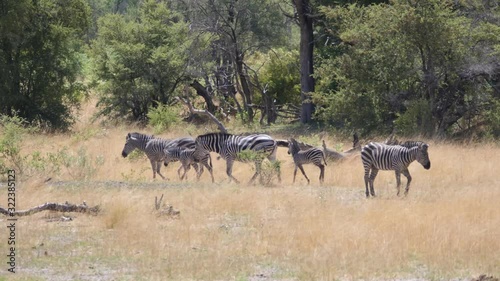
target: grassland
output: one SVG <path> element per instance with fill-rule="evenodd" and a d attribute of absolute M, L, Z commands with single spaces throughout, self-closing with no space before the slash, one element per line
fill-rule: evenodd
<path fill-rule="evenodd" d="M 23 151 L 51 152 L 66 146 L 68 153 L 84 152 L 89 159 L 101 159 L 102 163 L 84 171 L 62 169 L 57 173 L 39 174 L 18 182 L 16 209 L 25 209 L 47 202 L 64 202 L 79 203 L 85 200 L 88 205 L 101 204 L 102 212 L 99 216 L 67 213 L 74 220 L 60 221 L 61 213 L 41 213 L 17 220 L 16 236 L 17 274 L 7 273 L 7 231 L 0 232 L 0 259 L 1 263 L 0 280 L 360 280 L 469 280 L 482 274 L 500 277 L 500 147 L 494 144 L 451 144 L 429 140 L 432 168 L 426 171 L 416 162 L 409 167 L 414 181 L 407 198 L 395 196 L 395 180 L 393 172 L 380 172 L 375 182 L 378 198 L 365 199 L 362 164 L 358 157 L 343 163 L 328 163 L 323 187 L 318 184 L 319 171 L 315 166 L 305 167 L 312 183 L 308 186 L 299 171 L 296 184 L 292 184 L 293 163 L 285 148 L 279 148 L 278 157 L 282 162 L 283 182 L 274 186 L 238 185 L 226 182 L 225 162 L 213 156 L 216 184 L 210 183 L 210 176 L 205 172 L 200 182 L 195 182 L 193 172 L 187 182 L 179 182 L 176 173 L 177 165 L 163 169 L 170 181 L 153 180 L 149 162 L 144 158 L 131 161 L 120 156 L 126 134 L 140 129 L 125 126 L 105 128 L 83 122 L 70 134 L 33 136 L 23 144 Z M 163 194 L 165 202 L 181 212 L 178 217 L 159 216 L 154 207 L 154 198 Z M 233 174 L 244 183 L 254 172 L 251 164 L 236 163 Z M 178 129 L 161 136 L 172 137 L 205 132 L 202 128 L 189 127 L 183 130 Z M 329 145 L 334 148 L 342 141 L 347 147 L 350 140 L 341 140 L 323 135 Z M 6 189 L 3 183 L 0 192 L 0 206 L 6 206 Z M 0 226 L 3 230 L 7 224 L 5 217 L 0 217 Z M 287 138 L 286 131 L 276 137 Z"/>

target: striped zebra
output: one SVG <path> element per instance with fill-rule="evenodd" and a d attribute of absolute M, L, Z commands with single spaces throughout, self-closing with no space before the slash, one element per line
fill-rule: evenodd
<path fill-rule="evenodd" d="M 203 171 L 203 166 L 205 166 L 210 173 L 212 180 L 213 184 L 214 180 L 211 156 L 209 152 L 207 151 L 204 152 L 199 150 L 182 148 L 180 147 L 171 147 L 164 150 L 165 157 L 164 161 L 164 165 L 167 166 L 169 162 L 180 161 L 182 165 L 178 170 L 178 175 L 182 181 L 185 177 L 187 180 L 187 173 L 190 169 L 191 165 L 193 165 L 196 171 L 198 181 Z M 183 167 L 184 173 L 181 177 L 180 172 Z M 200 163 L 199 168 L 193 164 Z"/>
<path fill-rule="evenodd" d="M 164 156 L 163 150 L 170 146 L 177 146 L 189 148 L 194 148 L 194 140 L 191 138 L 182 138 L 171 140 L 159 138 L 156 138 L 152 135 L 148 135 L 135 132 L 133 133 L 128 133 L 124 147 L 122 151 L 122 156 L 127 157 L 134 149 L 138 149 L 144 152 L 150 161 L 153 171 L 153 178 L 156 178 L 156 172 L 164 179 L 166 178 L 160 173 L 161 164 L 163 160 Z"/>
<path fill-rule="evenodd" d="M 374 187 L 374 181 L 379 170 L 394 170 L 395 172 L 397 183 L 397 194 L 399 197 L 401 181 L 400 178 L 402 173 L 407 179 L 407 185 L 405 191 L 406 196 L 408 192 L 412 178 L 408 170 L 408 166 L 414 161 L 416 160 L 426 169 L 430 169 L 431 164 L 428 153 L 428 144 L 421 142 L 416 146 L 409 148 L 398 145 L 389 145 L 372 142 L 362 148 L 361 155 L 362 161 L 365 173 L 364 176 L 366 192 L 366 196 L 369 197 L 370 195 L 375 196 Z"/>
<path fill-rule="evenodd" d="M 310 181 L 305 172 L 302 165 L 311 163 L 315 165 L 320 168 L 320 174 L 319 179 L 321 184 L 324 180 L 324 169 L 327 164 L 325 156 L 322 150 L 318 148 L 313 147 L 305 150 L 301 150 L 299 143 L 292 137 L 289 142 L 289 147 L 288 154 L 291 154 L 293 158 L 295 166 L 294 172 L 293 183 L 295 183 L 296 175 L 298 167 L 307 180 L 309 185 Z"/>
<path fill-rule="evenodd" d="M 196 138 L 196 149 L 204 151 L 215 152 L 219 154 L 226 162 L 226 172 L 230 180 L 233 180 L 238 183 L 240 182 L 232 175 L 232 169 L 234 161 L 245 162 L 249 162 L 253 161 L 255 163 L 256 171 L 249 183 L 252 183 L 259 174 L 262 182 L 261 165 L 264 157 L 276 162 L 277 142 L 268 135 L 264 134 L 254 134 L 243 136 L 235 135 L 224 133 L 210 133 L 201 135 Z M 243 152 L 248 151 L 262 153 L 258 156 L 263 156 L 263 157 L 245 157 Z M 278 178 L 280 182 L 282 180 L 278 171 Z"/>

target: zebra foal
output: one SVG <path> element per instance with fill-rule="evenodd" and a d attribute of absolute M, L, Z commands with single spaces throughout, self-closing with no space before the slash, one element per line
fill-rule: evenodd
<path fill-rule="evenodd" d="M 289 147 L 288 154 L 291 154 L 293 158 L 295 166 L 294 172 L 293 183 L 295 183 L 296 175 L 298 167 L 304 176 L 307 180 L 309 185 L 310 181 L 305 172 L 302 165 L 311 163 L 315 165 L 320 168 L 320 175 L 319 177 L 320 183 L 324 183 L 324 169 L 327 164 L 326 159 L 324 153 L 321 149 L 313 147 L 305 150 L 301 150 L 298 142 L 292 137 L 289 142 Z"/>
<path fill-rule="evenodd" d="M 226 172 L 230 180 L 233 180 L 238 183 L 240 182 L 232 175 L 232 168 L 235 161 L 244 162 L 254 161 L 256 170 L 249 183 L 252 183 L 259 174 L 262 182 L 261 166 L 264 157 L 255 157 L 252 159 L 241 157 L 241 152 L 248 151 L 259 153 L 263 156 L 267 157 L 270 161 L 276 161 L 277 142 L 268 135 L 264 134 L 254 134 L 243 136 L 224 133 L 208 133 L 197 137 L 195 141 L 196 143 L 196 150 L 212 152 L 218 153 L 226 162 Z M 280 173 L 277 178 L 281 181 Z"/>
<path fill-rule="evenodd" d="M 364 169 L 364 176 L 366 192 L 366 197 L 375 196 L 374 187 L 374 181 L 379 170 L 394 170 L 395 172 L 397 184 L 397 195 L 399 196 L 400 192 L 401 178 L 402 173 L 407 179 L 407 184 L 405 190 L 405 194 L 407 196 L 412 178 L 409 172 L 408 167 L 412 162 L 416 160 L 426 169 L 430 169 L 431 165 L 428 153 L 428 144 L 420 142 L 415 146 L 409 147 L 398 145 L 388 145 L 380 143 L 376 143 L 372 142 L 362 148 L 361 157 Z"/>
<path fill-rule="evenodd" d="M 212 162 L 210 154 L 208 151 L 203 152 L 203 151 L 192 149 L 187 149 L 179 147 L 171 147 L 164 150 L 165 157 L 164 161 L 164 165 L 167 166 L 169 162 L 180 161 L 182 165 L 178 170 L 178 174 L 181 180 L 185 179 L 187 173 L 190 169 L 190 166 L 193 165 L 196 171 L 198 181 L 203 171 L 203 166 L 205 166 L 211 175 L 212 183 L 214 183 L 214 178 L 213 173 Z M 182 167 L 184 170 L 182 177 L 180 174 Z M 200 163 L 199 168 L 195 163 Z"/>

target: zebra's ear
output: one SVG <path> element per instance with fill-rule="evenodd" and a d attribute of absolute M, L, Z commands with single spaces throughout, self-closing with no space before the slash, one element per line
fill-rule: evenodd
<path fill-rule="evenodd" d="M 428 144 L 424 143 L 420 143 L 419 146 L 422 150 L 427 151 L 427 150 L 429 146 Z"/>
<path fill-rule="evenodd" d="M 132 137 L 131 135 L 130 139 L 135 140 L 139 140 L 135 137 Z"/>

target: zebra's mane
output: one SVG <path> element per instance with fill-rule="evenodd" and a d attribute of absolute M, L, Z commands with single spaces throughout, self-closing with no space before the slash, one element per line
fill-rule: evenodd
<path fill-rule="evenodd" d="M 153 135 L 144 134 L 137 132 L 131 132 L 133 133 L 129 133 L 128 136 L 131 137 L 145 139 L 152 139 L 156 137 Z"/>
<path fill-rule="evenodd" d="M 234 134 L 218 132 L 214 132 L 212 133 L 208 133 L 201 135 L 197 136 L 200 137 L 207 137 L 216 136 L 224 138 L 231 137 L 231 136 L 244 137 L 254 135 L 266 135 L 268 134 L 258 133 L 250 133 Z"/>

